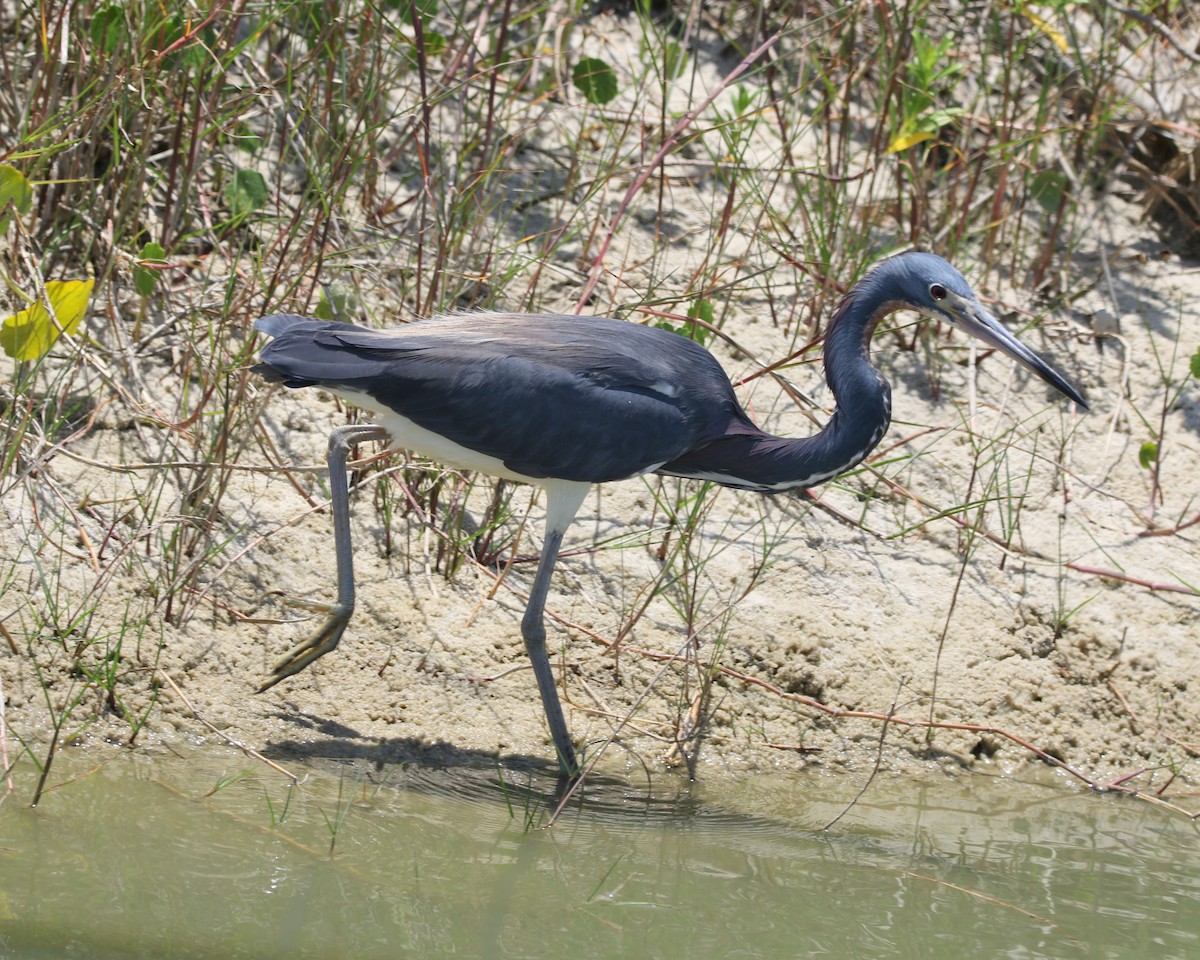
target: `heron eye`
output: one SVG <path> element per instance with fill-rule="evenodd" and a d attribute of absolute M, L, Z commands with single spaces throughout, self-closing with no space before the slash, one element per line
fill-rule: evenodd
<path fill-rule="evenodd" d="M 944 286 L 935 283 L 930 286 L 929 291 L 931 297 L 936 301 L 942 301 L 948 296 L 948 292 Z"/>

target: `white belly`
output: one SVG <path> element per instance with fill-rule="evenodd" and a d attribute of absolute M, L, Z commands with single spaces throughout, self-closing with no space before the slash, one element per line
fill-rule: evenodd
<path fill-rule="evenodd" d="M 480 472 L 492 476 L 546 487 L 556 481 L 550 478 L 534 478 L 511 470 L 501 460 L 460 445 L 445 437 L 424 428 L 394 411 L 382 406 L 367 394 L 350 389 L 326 387 L 331 392 L 373 414 L 373 421 L 384 428 L 391 437 L 391 448 L 411 451 L 452 467 Z"/>
<path fill-rule="evenodd" d="M 462 446 L 421 426 L 389 409 L 383 409 L 367 394 L 343 388 L 326 388 L 344 399 L 373 413 L 373 420 L 390 434 L 392 449 L 403 449 L 418 453 L 440 463 L 505 479 L 531 484 L 544 489 L 547 495 L 547 531 L 562 535 L 580 507 L 591 485 L 586 482 L 544 477 L 531 477 L 509 469 L 502 461 Z"/>

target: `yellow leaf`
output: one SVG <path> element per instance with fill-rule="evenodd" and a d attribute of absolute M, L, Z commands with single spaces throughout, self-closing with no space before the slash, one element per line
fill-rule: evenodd
<path fill-rule="evenodd" d="M 894 137 L 887 148 L 887 154 L 897 153 L 917 144 L 930 139 L 934 137 L 934 133 L 927 131 L 919 131 Z"/>
<path fill-rule="evenodd" d="M 87 310 L 94 281 L 90 280 L 52 281 L 46 283 L 46 294 L 53 308 L 54 317 L 48 312 L 43 302 L 39 300 L 27 308 L 5 319 L 0 330 L 0 346 L 9 356 L 22 361 L 38 359 L 48 352 L 63 332 L 73 335 L 79 327 Z"/>
<path fill-rule="evenodd" d="M 1055 28 L 1047 21 L 1027 8 L 1022 8 L 1021 13 L 1038 29 L 1053 41 L 1063 54 L 1068 52 L 1068 43 L 1062 33 Z"/>

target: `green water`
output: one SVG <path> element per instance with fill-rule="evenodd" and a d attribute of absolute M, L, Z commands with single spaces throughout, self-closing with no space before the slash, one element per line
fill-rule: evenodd
<path fill-rule="evenodd" d="M 238 756 L 212 750 L 183 758 L 124 756 L 50 793 L 35 811 L 10 796 L 0 808 L 0 958 L 54 957 L 571 957 L 1094 958 L 1200 958 L 1200 834 L 1197 825 L 1139 802 L 1077 792 L 1061 781 L 1030 785 L 995 777 L 877 780 L 862 802 L 830 831 L 819 830 L 855 794 L 856 780 L 774 775 L 714 776 L 697 785 L 660 773 L 655 786 L 598 784 L 550 830 L 526 826 L 545 815 L 537 800 L 521 794 L 530 774 L 509 773 L 502 789 L 496 772 L 332 766 L 312 769 L 300 789 Z M 66 755 L 53 781 L 84 775 L 96 761 Z M 211 793 L 219 783 L 244 771 L 248 775 Z"/>

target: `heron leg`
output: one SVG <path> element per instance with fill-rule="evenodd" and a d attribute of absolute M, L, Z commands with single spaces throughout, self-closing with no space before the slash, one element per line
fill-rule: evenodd
<path fill-rule="evenodd" d="M 257 691 L 261 693 L 285 678 L 303 670 L 317 659 L 336 648 L 356 606 L 349 510 L 349 496 L 346 466 L 350 448 L 360 443 L 388 439 L 388 433 L 380 426 L 355 424 L 337 428 L 330 435 L 327 458 L 329 473 L 337 578 L 337 601 L 333 604 L 304 602 L 305 606 L 328 613 L 327 619 L 320 629 L 289 652 L 275 664 L 273 672 Z"/>
<path fill-rule="evenodd" d="M 538 567 L 522 621 L 522 636 L 536 679 L 545 715 L 563 774 L 571 779 L 579 775 L 579 767 L 573 743 L 566 724 L 546 646 L 546 632 L 544 622 L 544 610 L 554 569 L 565 532 L 590 488 L 586 483 L 560 481 L 554 485 L 547 484 L 547 510 L 546 533 Z"/>

